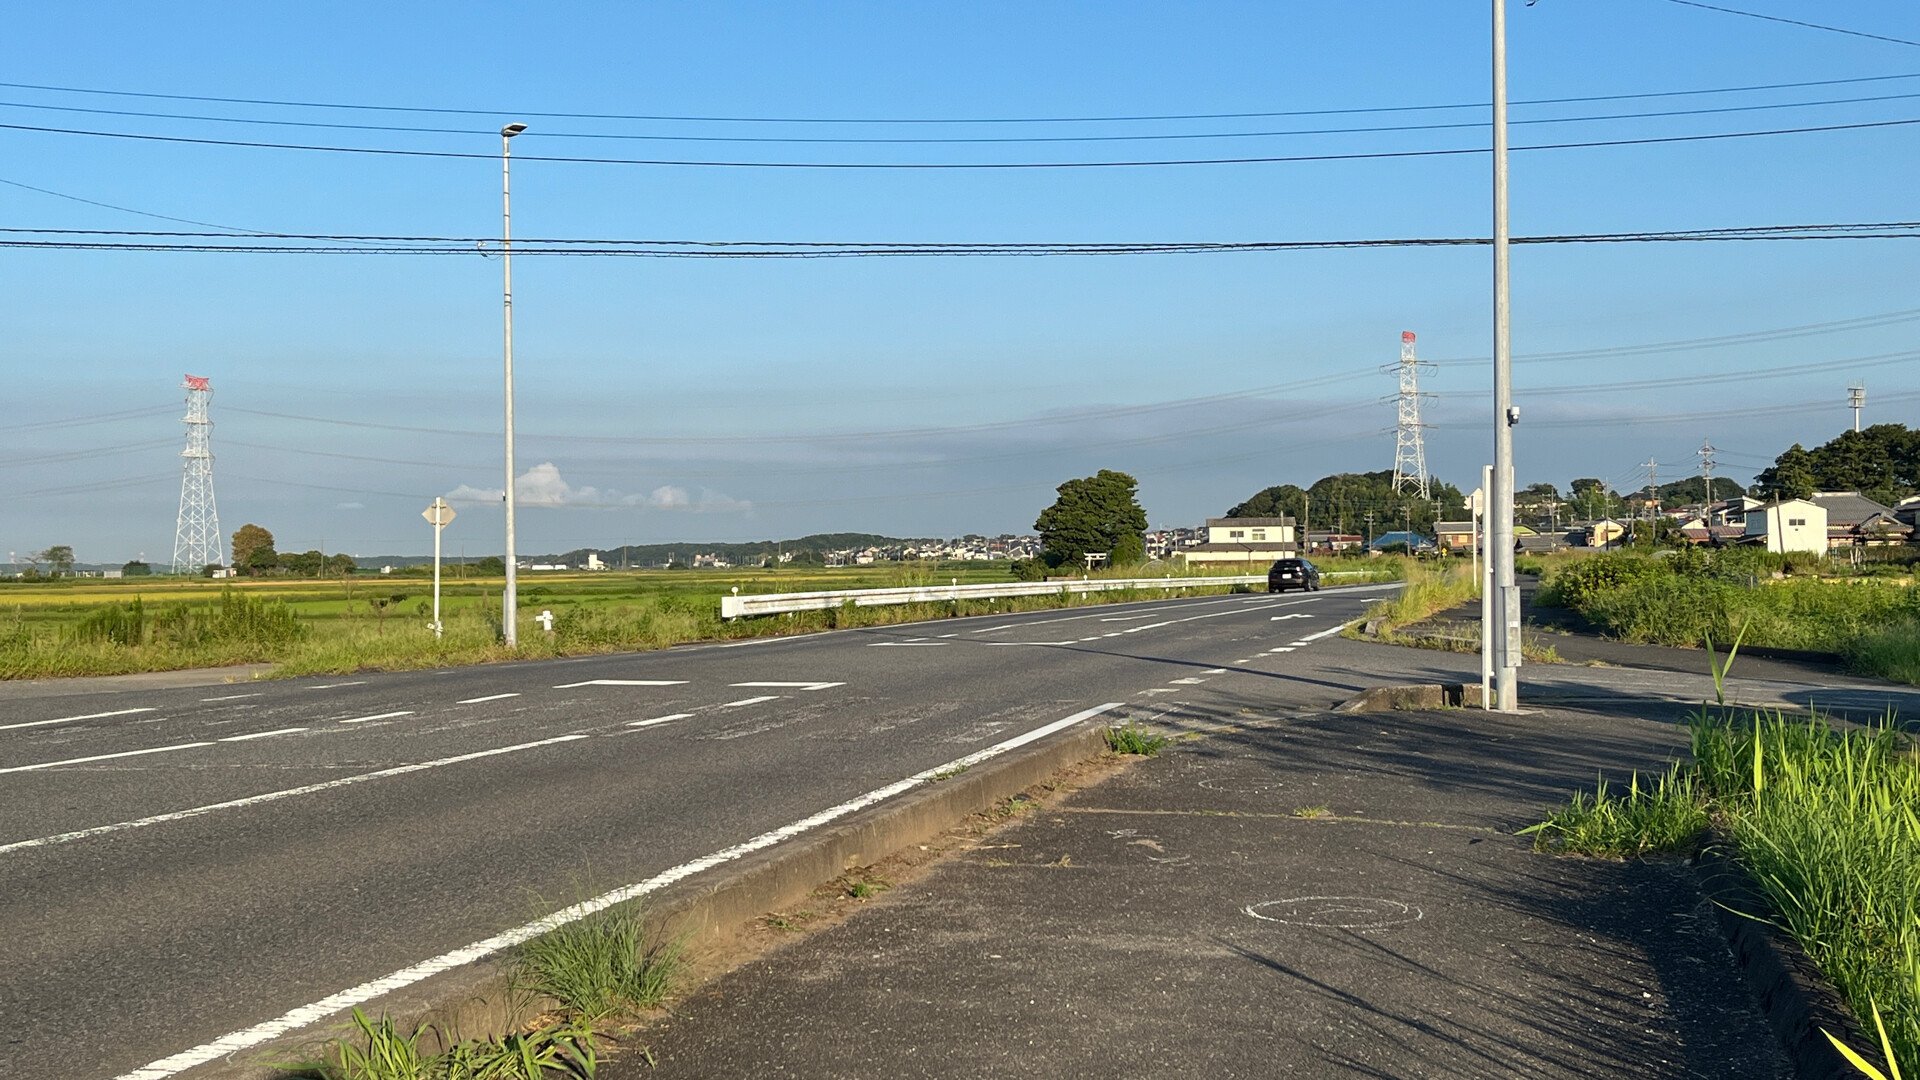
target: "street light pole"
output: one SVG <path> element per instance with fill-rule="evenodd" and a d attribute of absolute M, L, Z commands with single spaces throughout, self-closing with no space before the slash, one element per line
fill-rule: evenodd
<path fill-rule="evenodd" d="M 1494 234 L 1494 464 L 1490 494 L 1492 517 L 1488 551 L 1496 601 L 1494 655 L 1498 710 L 1505 712 L 1517 711 L 1517 670 L 1520 658 L 1519 596 L 1514 584 L 1514 500 L 1513 427 L 1519 416 L 1512 403 L 1511 369 L 1506 39 L 1505 0 L 1492 0 L 1492 31 Z"/>
<path fill-rule="evenodd" d="M 525 124 L 513 123 L 501 128 L 503 217 L 502 237 L 503 289 L 505 486 L 504 491 L 505 523 L 505 582 L 502 597 L 502 612 L 504 643 L 509 648 L 517 647 L 517 559 L 515 529 L 515 503 L 513 339 L 512 283 L 510 249 L 510 139 L 527 129 Z"/>

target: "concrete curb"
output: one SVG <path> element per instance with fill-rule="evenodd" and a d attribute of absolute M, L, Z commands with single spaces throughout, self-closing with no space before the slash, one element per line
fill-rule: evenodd
<path fill-rule="evenodd" d="M 1104 726 L 1096 718 L 1036 744 L 974 766 L 955 776 L 929 783 L 826 827 L 669 887 L 643 901 L 653 941 L 681 937 L 694 949 L 762 915 L 790 906 L 848 870 L 877 862 L 890 854 L 929 841 L 970 816 L 1043 781 L 1060 770 L 1106 753 Z M 404 1032 L 431 1023 L 450 1040 L 487 1037 L 511 1031 L 550 1003 L 510 994 L 502 958 L 493 957 L 433 977 L 362 1006 L 368 1016 L 390 1015 Z M 327 1039 L 350 1032 L 346 1016 L 336 1018 L 185 1073 L 192 1080 L 262 1080 L 283 1075 L 288 1063 L 312 1059 Z"/>
<path fill-rule="evenodd" d="M 1430 710 L 1449 708 L 1478 708 L 1481 704 L 1480 684 L 1447 683 L 1391 685 L 1371 688 L 1335 706 L 1333 712 L 1345 713 Z"/>
<path fill-rule="evenodd" d="M 1849 1080 L 1859 1075 L 1821 1032 L 1822 1027 L 1858 1050 L 1877 1056 L 1878 1038 L 1869 1037 L 1801 948 L 1787 933 L 1750 915 L 1769 916 L 1772 908 L 1744 868 L 1711 847 L 1700 856 L 1695 868 L 1696 880 L 1712 907 L 1736 961 L 1801 1080 Z"/>

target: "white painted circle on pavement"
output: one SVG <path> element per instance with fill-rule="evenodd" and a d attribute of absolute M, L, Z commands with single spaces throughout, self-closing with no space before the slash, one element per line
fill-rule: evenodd
<path fill-rule="evenodd" d="M 1253 918 L 1288 925 L 1344 929 L 1377 929 L 1413 923 L 1424 918 L 1423 910 L 1411 904 L 1382 898 L 1341 896 L 1310 896 L 1265 901 L 1247 906 L 1243 911 Z"/>

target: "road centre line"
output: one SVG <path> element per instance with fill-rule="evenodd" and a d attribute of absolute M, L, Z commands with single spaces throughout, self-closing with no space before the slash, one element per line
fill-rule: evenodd
<path fill-rule="evenodd" d="M 925 770 L 732 846 L 663 871 L 643 881 L 602 894 L 488 938 L 337 993 L 274 1018 L 121 1074 L 116 1080 L 165 1080 L 189 1069 L 254 1046 L 440 973 L 481 959 L 621 903 L 654 892 L 693 875 L 775 845 L 944 776 L 995 757 L 1122 706 L 1125 702 L 1109 702 L 1080 712 L 937 767 Z"/>
<path fill-rule="evenodd" d="M 642 728 L 666 723 L 692 717 L 693 713 L 676 713 L 659 717 L 630 722 L 623 725 L 629 728 Z"/>
<path fill-rule="evenodd" d="M 121 758 L 212 746 L 214 742 L 206 741 L 197 741 L 188 743 L 138 750 L 99 755 L 10 767 L 0 768 L 0 774 L 30 771 Z"/>
<path fill-rule="evenodd" d="M 158 711 L 156 707 L 143 707 L 67 717 L 0 725 L 0 731 L 111 717 Z"/>
<path fill-rule="evenodd" d="M 338 723 L 351 724 L 390 719 L 414 715 L 412 710 L 404 710 L 344 719 Z"/>
<path fill-rule="evenodd" d="M 589 738 L 583 734 L 570 734 L 556 737 L 390 768 L 177 811 L 1 845 L 0 853 L 52 845 L 205 815 L 216 811 L 256 805 L 301 795 L 316 793 L 379 779 L 566 742 Z"/>
<path fill-rule="evenodd" d="M 761 695 L 724 703 L 714 706 L 717 709 L 723 709 L 739 707 L 756 704 L 779 699 L 779 695 Z"/>
<path fill-rule="evenodd" d="M 521 696 L 519 692 L 510 692 L 459 700 L 455 704 L 471 704 L 488 702 Z"/>
<path fill-rule="evenodd" d="M 292 727 L 263 732 L 246 734 L 221 738 L 215 741 L 225 742 L 244 741 L 302 732 L 309 729 L 302 727 Z"/>
<path fill-rule="evenodd" d="M 556 685 L 553 689 L 566 689 L 597 685 L 610 686 L 630 686 L 653 687 L 686 685 L 689 680 L 639 680 L 617 679 L 593 679 L 587 681 Z"/>

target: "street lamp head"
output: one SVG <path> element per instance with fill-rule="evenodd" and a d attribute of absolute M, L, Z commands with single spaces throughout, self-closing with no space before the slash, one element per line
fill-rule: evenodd
<path fill-rule="evenodd" d="M 527 125 L 523 123 L 513 123 L 504 126 L 501 130 L 501 135 L 505 138 L 510 138 L 519 134 L 527 130 Z"/>

